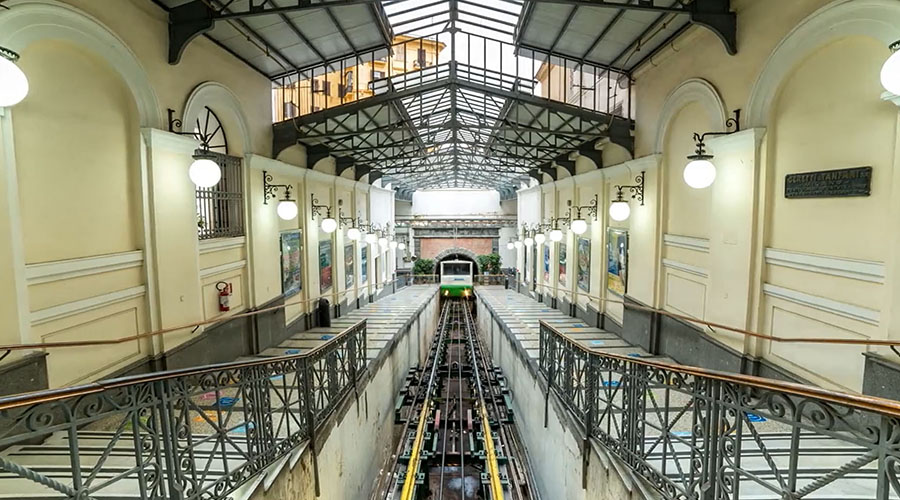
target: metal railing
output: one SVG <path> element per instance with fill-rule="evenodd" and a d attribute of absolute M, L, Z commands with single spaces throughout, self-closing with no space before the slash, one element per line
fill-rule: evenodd
<path fill-rule="evenodd" d="M 138 497 L 144 499 L 222 499 L 305 442 L 310 444 L 315 471 L 315 429 L 357 385 L 366 370 L 366 323 L 363 319 L 308 353 L 186 369 L 104 381 L 78 387 L 0 398 L 0 451 L 0 491 L 26 487 L 22 497 L 44 497 L 61 494 L 66 498 Z"/>
<path fill-rule="evenodd" d="M 589 439 L 595 439 L 669 499 L 741 499 L 862 498 L 883 500 L 900 496 L 900 402 L 842 393 L 755 377 L 730 374 L 593 351 L 541 320 L 538 367 L 548 382 L 548 396 L 551 389 L 576 419 L 584 431 L 586 451 Z"/>

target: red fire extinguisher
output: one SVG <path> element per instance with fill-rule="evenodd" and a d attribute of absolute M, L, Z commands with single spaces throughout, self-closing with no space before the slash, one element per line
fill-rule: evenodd
<path fill-rule="evenodd" d="M 219 311 L 226 312 L 230 310 L 230 304 L 229 306 L 230 297 L 232 294 L 232 287 L 231 283 L 221 282 L 216 283 L 216 287 L 219 292 L 218 299 L 219 297 Z"/>

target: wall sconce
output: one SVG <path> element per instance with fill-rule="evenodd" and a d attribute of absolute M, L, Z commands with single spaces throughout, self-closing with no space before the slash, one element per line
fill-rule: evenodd
<path fill-rule="evenodd" d="M 900 95 L 900 41 L 896 41 L 888 46 L 893 54 L 886 60 L 882 67 L 880 75 L 881 83 L 885 90 L 894 95 Z"/>
<path fill-rule="evenodd" d="M 277 197 L 276 191 L 279 189 L 284 189 L 284 197 L 279 203 L 276 209 L 278 216 L 284 220 L 292 220 L 297 216 L 298 210 L 296 202 L 291 199 L 290 195 L 292 186 L 285 184 L 272 184 L 273 178 L 267 171 L 263 171 L 264 189 L 264 204 L 268 204 L 268 199 L 273 199 Z"/>
<path fill-rule="evenodd" d="M 198 132 L 184 132 L 176 129 L 180 129 L 183 125 L 182 120 L 174 117 L 174 109 L 168 109 L 168 128 L 169 132 L 181 135 L 189 135 L 201 142 L 201 149 L 191 156 L 194 160 L 189 169 L 189 177 L 194 184 L 199 188 L 210 188 L 218 184 L 221 178 L 221 168 L 215 160 L 217 158 L 211 153 L 209 141 L 211 137 Z"/>
<path fill-rule="evenodd" d="M 620 222 L 626 220 L 630 215 L 630 206 L 623 196 L 623 192 L 626 188 L 631 191 L 631 198 L 639 201 L 642 207 L 644 204 L 644 180 L 645 170 L 635 178 L 636 185 L 619 185 L 615 186 L 617 193 L 616 198 L 610 205 L 609 214 L 612 219 Z"/>
<path fill-rule="evenodd" d="M 360 229 L 356 226 L 361 225 L 361 221 L 359 217 L 355 218 L 351 217 L 344 217 L 342 211 L 342 199 L 338 199 L 338 215 L 337 222 L 340 227 L 344 227 L 346 225 L 351 225 L 347 232 L 347 236 L 350 240 L 357 241 L 362 237 Z M 324 228 L 324 220 L 323 222 L 323 230 Z"/>
<path fill-rule="evenodd" d="M 734 131 L 716 132 L 707 132 L 702 134 L 694 133 L 693 138 L 696 143 L 696 153 L 687 157 L 690 161 L 686 166 L 683 172 L 683 177 L 686 183 L 691 187 L 695 189 L 702 189 L 708 187 L 714 182 L 716 175 L 716 167 L 711 161 L 715 156 L 706 153 L 705 148 L 705 140 L 707 136 L 716 136 L 729 135 L 740 131 L 740 109 L 735 109 L 733 118 L 729 118 L 726 122 L 726 129 L 734 128 Z"/>
<path fill-rule="evenodd" d="M 572 206 L 572 201 L 568 200 L 569 212 L 571 218 L 573 208 L 575 211 L 575 218 L 570 223 L 570 228 L 577 236 L 585 233 L 587 229 L 587 221 L 582 216 L 582 210 L 587 211 L 588 216 L 591 216 L 596 222 L 597 218 L 598 195 L 595 195 L 590 204 L 582 206 Z"/>
<path fill-rule="evenodd" d="M 325 217 L 321 223 L 321 229 L 325 232 L 330 234 L 336 230 L 338 226 L 337 221 L 332 217 L 331 206 L 318 204 L 318 200 L 316 199 L 314 194 L 310 194 L 311 202 L 311 213 L 313 217 L 318 216 L 322 217 L 322 209 L 325 209 Z"/>
<path fill-rule="evenodd" d="M 0 107 L 10 107 L 15 105 L 22 101 L 27 95 L 29 90 L 29 84 L 26 76 L 16 63 L 19 59 L 19 54 L 7 48 L 0 46 Z"/>

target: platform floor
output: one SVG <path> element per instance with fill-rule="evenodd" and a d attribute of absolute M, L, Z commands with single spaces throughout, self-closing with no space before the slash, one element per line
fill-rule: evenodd
<path fill-rule="evenodd" d="M 244 421 L 245 413 L 240 395 L 235 391 L 224 390 L 191 397 L 194 406 L 187 410 L 189 415 L 178 419 L 189 422 L 194 432 L 191 436 L 193 443 L 179 443 L 190 449 L 194 466 L 205 473 L 204 483 L 215 482 L 227 473 L 226 468 L 233 470 L 247 462 L 248 425 Z M 332 321 L 331 327 L 313 329 L 294 335 L 275 347 L 267 349 L 256 356 L 244 357 L 239 360 L 249 360 L 308 352 L 362 319 L 367 321 L 367 362 L 371 363 L 414 317 L 437 293 L 436 285 L 413 285 L 366 305 Z M 117 480 L 92 493 L 90 498 L 103 499 L 141 498 L 140 488 L 135 475 L 127 472 L 135 466 L 130 417 L 123 412 L 121 417 L 109 417 L 77 431 L 79 465 L 85 478 L 100 464 L 91 482 L 100 485 L 122 474 L 130 477 Z M 66 431 L 58 431 L 48 435 L 40 444 L 12 446 L 0 453 L 0 461 L 6 461 L 69 487 L 73 485 L 70 434 Z M 0 462 L 0 499 L 26 499 L 65 498 L 62 494 L 38 483 L 5 470 Z M 217 412 L 228 414 L 226 447 L 216 435 L 205 436 L 198 428 L 209 429 L 202 413 L 215 420 Z M 271 396 L 273 401 L 285 397 L 274 389 Z M 279 427 L 279 434 L 287 432 L 286 428 Z M 273 414 L 273 421 L 281 418 Z M 0 428 L 0 438 L 5 435 Z"/>
<path fill-rule="evenodd" d="M 806 429 L 797 435 L 799 452 L 798 459 L 797 490 L 811 489 L 801 497 L 807 499 L 852 500 L 883 498 L 900 498 L 895 490 L 882 497 L 878 496 L 878 460 L 865 461 L 867 449 L 861 446 L 859 439 L 839 431 L 827 434 Z M 539 357 L 539 320 L 543 320 L 590 350 L 677 364 L 673 359 L 648 353 L 641 348 L 631 345 L 616 334 L 587 325 L 583 321 L 519 293 L 502 287 L 479 287 L 476 294 L 493 312 L 494 318 L 506 328 L 535 363 Z M 650 384 L 644 399 L 645 408 L 643 460 L 680 487 L 686 487 L 692 481 L 691 464 L 697 450 L 702 449 L 702 437 L 693 435 L 693 408 L 691 395 L 670 390 L 663 384 Z M 767 416 L 764 408 L 748 414 L 742 421 L 741 439 L 721 440 L 731 446 L 739 446 L 739 472 L 723 458 L 721 473 L 727 476 L 730 483 L 737 483 L 740 492 L 733 498 L 759 500 L 781 500 L 782 496 L 773 488 L 785 480 L 791 457 L 791 426 Z M 615 373 L 605 372 L 601 375 L 602 387 L 598 404 L 614 415 L 621 416 L 624 405 L 622 391 L 618 390 L 621 378 Z M 606 429 L 614 437 L 619 431 L 613 424 Z M 683 416 L 671 418 L 683 410 Z M 833 479 L 827 476 L 833 472 L 837 474 Z"/>

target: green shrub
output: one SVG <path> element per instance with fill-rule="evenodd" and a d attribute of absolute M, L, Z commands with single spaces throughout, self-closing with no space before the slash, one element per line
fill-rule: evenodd
<path fill-rule="evenodd" d="M 431 259 L 417 259 L 414 264 L 413 269 L 413 274 L 418 275 L 430 275 L 434 273 L 434 261 Z"/>
<path fill-rule="evenodd" d="M 498 253 L 491 253 L 493 254 L 478 255 L 477 260 L 481 273 L 494 274 L 500 274 L 501 270 L 501 259 Z"/>

